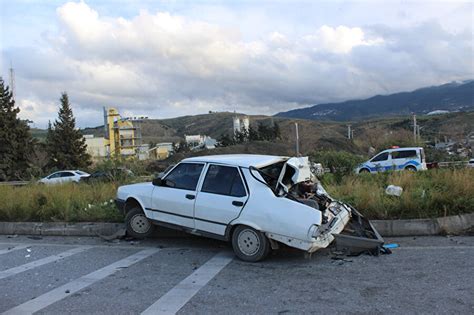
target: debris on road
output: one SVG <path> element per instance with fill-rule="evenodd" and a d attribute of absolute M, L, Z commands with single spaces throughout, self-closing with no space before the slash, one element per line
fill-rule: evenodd
<path fill-rule="evenodd" d="M 385 191 L 385 192 L 388 196 L 389 195 L 400 197 L 403 192 L 403 188 L 399 186 L 392 185 L 388 185 Z"/>

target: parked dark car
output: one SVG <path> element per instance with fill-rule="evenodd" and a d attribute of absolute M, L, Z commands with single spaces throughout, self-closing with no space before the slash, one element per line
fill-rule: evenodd
<path fill-rule="evenodd" d="M 130 177 L 134 175 L 132 171 L 125 168 L 115 168 L 117 169 L 105 170 L 100 170 L 93 173 L 90 176 L 81 178 L 81 182 L 89 183 L 98 182 L 105 182 L 116 181 L 124 179 Z"/>

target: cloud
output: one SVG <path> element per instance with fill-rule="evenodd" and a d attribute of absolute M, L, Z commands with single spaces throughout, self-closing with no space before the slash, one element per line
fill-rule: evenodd
<path fill-rule="evenodd" d="M 318 103 L 365 97 L 380 93 L 388 93 L 461 79 L 472 78 L 474 74 L 472 29 L 467 26 L 464 31 L 448 31 L 436 21 L 398 27 L 380 24 L 370 25 L 316 25 L 300 33 L 276 28 L 270 32 L 261 32 L 255 24 L 255 34 L 249 37 L 235 24 L 221 24 L 170 12 L 141 10 L 137 14 L 125 17 L 103 15 L 83 1 L 67 3 L 56 9 L 57 31 L 47 31 L 40 46 L 3 48 L 2 52 L 3 62 L 14 59 L 17 73 L 17 94 L 25 115 L 41 124 L 54 117 L 53 108 L 62 91 L 68 91 L 80 124 L 95 125 L 101 123 L 101 106 L 115 106 L 123 111 L 157 118 L 202 113 L 211 110 L 235 110 L 250 113 L 272 114 L 276 112 Z"/>

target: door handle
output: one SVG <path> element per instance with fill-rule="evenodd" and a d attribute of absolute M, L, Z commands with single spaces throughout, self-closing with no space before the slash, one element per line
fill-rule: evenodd
<path fill-rule="evenodd" d="M 190 200 L 191 200 L 195 199 L 195 195 L 188 194 L 187 193 L 185 197 Z"/>
<path fill-rule="evenodd" d="M 232 205 L 239 207 L 241 207 L 245 204 L 243 202 L 239 201 L 234 201 L 233 200 Z"/>

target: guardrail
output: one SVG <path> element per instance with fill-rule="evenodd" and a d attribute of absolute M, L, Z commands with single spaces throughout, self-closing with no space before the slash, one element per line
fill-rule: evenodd
<path fill-rule="evenodd" d="M 31 183 L 28 181 L 11 181 L 7 182 L 0 182 L 0 186 L 23 186 L 29 184 L 27 183 Z"/>

